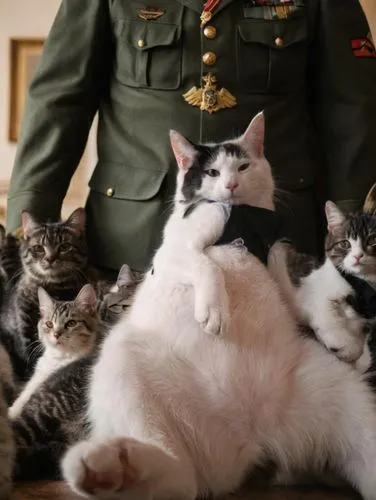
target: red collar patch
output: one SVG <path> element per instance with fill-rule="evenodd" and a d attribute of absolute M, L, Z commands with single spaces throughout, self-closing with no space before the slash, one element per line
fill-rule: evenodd
<path fill-rule="evenodd" d="M 376 52 L 375 47 L 370 34 L 366 37 L 356 38 L 351 40 L 351 45 L 352 51 L 354 56 L 358 58 L 376 58 Z"/>

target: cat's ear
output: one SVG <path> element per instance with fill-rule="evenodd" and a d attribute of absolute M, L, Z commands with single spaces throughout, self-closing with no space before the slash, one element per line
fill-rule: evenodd
<path fill-rule="evenodd" d="M 75 300 L 74 303 L 77 307 L 79 309 L 88 313 L 95 312 L 97 305 L 97 298 L 96 293 L 92 285 L 87 284 L 82 287 Z"/>
<path fill-rule="evenodd" d="M 363 207 L 363 212 L 366 213 L 375 214 L 376 212 L 376 182 L 371 188 L 368 193 L 365 200 Z"/>
<path fill-rule="evenodd" d="M 173 151 L 179 168 L 183 170 L 188 170 L 192 164 L 198 151 L 191 142 L 178 132 L 174 130 L 170 130 L 170 140 Z"/>
<path fill-rule="evenodd" d="M 54 308 L 54 301 L 46 291 L 44 288 L 40 287 L 38 289 L 38 296 L 40 313 L 42 317 L 48 317 L 52 315 Z"/>
<path fill-rule="evenodd" d="M 334 231 L 345 222 L 346 218 L 345 214 L 341 211 L 335 203 L 331 201 L 327 201 L 325 204 L 325 210 L 327 221 L 327 228 L 330 233 Z"/>
<path fill-rule="evenodd" d="M 127 264 L 124 264 L 121 268 L 118 275 L 116 282 L 116 285 L 119 287 L 127 286 L 131 284 L 134 281 L 131 269 L 130 268 Z"/>
<path fill-rule="evenodd" d="M 259 112 L 261 113 L 256 114 L 249 125 L 245 132 L 239 139 L 239 143 L 249 152 L 251 156 L 258 158 L 262 158 L 264 155 L 264 148 L 265 126 L 265 121 L 264 112 Z"/>
<path fill-rule="evenodd" d="M 40 226 L 40 223 L 28 212 L 29 211 L 23 210 L 21 214 L 21 220 L 22 224 L 23 234 L 25 238 L 28 238 L 32 232 Z"/>
<path fill-rule="evenodd" d="M 77 236 L 80 236 L 85 230 L 86 216 L 84 208 L 80 207 L 75 210 L 72 213 L 69 217 L 64 223 L 64 225 L 68 227 L 74 231 Z"/>

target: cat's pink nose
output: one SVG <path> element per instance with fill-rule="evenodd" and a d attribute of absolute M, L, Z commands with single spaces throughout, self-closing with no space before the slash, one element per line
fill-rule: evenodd
<path fill-rule="evenodd" d="M 357 263 L 358 262 L 359 262 L 363 256 L 365 254 L 361 253 L 358 253 L 360 254 L 353 255 L 353 256 Z"/>
<path fill-rule="evenodd" d="M 226 188 L 232 191 L 233 191 L 237 188 L 239 184 L 235 182 L 229 182 L 228 184 L 227 182 Z"/>

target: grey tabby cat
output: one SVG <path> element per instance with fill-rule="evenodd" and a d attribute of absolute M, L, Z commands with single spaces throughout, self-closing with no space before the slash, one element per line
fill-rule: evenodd
<path fill-rule="evenodd" d="M 13 471 L 15 458 L 15 447 L 13 434 L 10 422 L 8 418 L 8 404 L 12 396 L 14 389 L 10 359 L 4 348 L 0 344 L 0 500 L 10 500 L 12 492 Z"/>
<path fill-rule="evenodd" d="M 116 283 L 105 282 L 100 285 L 99 298 L 100 296 L 99 307 L 99 313 L 104 324 L 110 326 L 114 324 L 118 319 L 127 309 L 131 305 L 133 297 L 137 287 L 141 281 L 143 274 L 136 271 L 132 271 L 128 265 L 124 264 L 119 271 Z"/>
<path fill-rule="evenodd" d="M 321 342 L 341 359 L 347 362 L 355 362 L 358 369 L 364 372 L 370 368 L 372 360 L 371 350 L 375 351 L 373 333 L 376 313 L 376 184 L 369 192 L 362 212 L 346 215 L 332 202 L 328 201 L 325 206 L 328 226 L 328 232 L 325 242 L 326 257 L 323 264 L 313 257 L 297 253 L 291 245 L 278 243 L 272 250 L 269 262 L 272 272 L 281 286 L 299 320 L 311 328 Z M 287 260 L 289 276 L 282 276 L 278 262 L 281 255 Z"/>
<path fill-rule="evenodd" d="M 91 352 L 54 372 L 29 398 L 18 417 L 14 418 L 12 423 L 17 447 L 17 464 L 15 474 L 16 480 L 60 479 L 60 459 L 70 445 L 85 436 L 88 427 L 85 420 L 86 402 L 86 392 L 89 380 L 91 366 L 97 355 L 97 350 L 95 347 Z M 83 321 L 82 326 L 88 326 L 88 333 L 98 331 L 98 341 L 96 345 L 100 344 L 110 325 L 117 321 L 127 308 L 140 277 L 137 273 L 131 272 L 128 266 L 124 265 L 120 270 L 116 283 L 104 282 L 99 283 L 98 287 L 103 296 L 95 306 L 95 310 L 88 319 L 85 315 L 80 319 L 81 312 L 77 311 L 68 318 L 64 310 L 67 306 L 62 303 L 60 308 L 56 309 L 54 324 L 66 325 L 66 335 L 69 331 L 69 322 L 73 320 L 77 322 Z M 52 320 L 45 318 L 40 322 L 40 334 L 44 336 L 44 329 L 49 327 L 45 323 Z"/>
<path fill-rule="evenodd" d="M 49 377 L 64 366 L 90 353 L 98 342 L 99 334 L 99 318 L 97 312 L 97 300 L 94 288 L 89 284 L 85 284 L 74 301 L 54 301 L 43 288 L 38 288 L 39 304 L 41 316 L 38 325 L 38 336 L 44 350 L 37 362 L 33 374 L 9 410 L 9 416 L 13 419 L 19 416 L 30 398 Z"/>
<path fill-rule="evenodd" d="M 21 241 L 20 254 L 22 265 L 22 273 L 16 285 L 10 288 L 6 295 L 1 314 L 2 340 L 11 356 L 16 375 L 22 380 L 27 380 L 33 365 L 30 355 L 32 344 L 36 339 L 36 328 L 39 317 L 38 298 L 37 293 L 38 287 L 44 287 L 52 297 L 62 300 L 70 300 L 74 298 L 82 286 L 90 280 L 88 266 L 87 248 L 85 236 L 85 211 L 81 208 L 77 208 L 65 222 L 39 222 L 28 212 L 22 212 L 22 225 L 24 237 Z"/>
<path fill-rule="evenodd" d="M 0 304 L 2 303 L 7 293 L 8 293 L 12 285 L 13 287 L 20 276 L 22 264 L 21 263 L 19 248 L 20 248 L 20 239 L 11 234 L 6 232 L 5 228 L 0 223 Z"/>

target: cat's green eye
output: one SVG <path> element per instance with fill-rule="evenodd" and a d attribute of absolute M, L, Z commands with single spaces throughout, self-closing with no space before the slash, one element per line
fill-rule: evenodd
<path fill-rule="evenodd" d="M 376 234 L 374 234 L 370 236 L 369 237 L 367 241 L 367 246 L 376 246 Z"/>
<path fill-rule="evenodd" d="M 339 241 L 336 245 L 338 247 L 342 250 L 347 250 L 351 248 L 351 245 L 349 241 L 347 240 L 341 240 L 343 241 Z"/>
<path fill-rule="evenodd" d="M 240 172 L 245 171 L 247 168 L 248 170 L 249 164 L 250 163 L 246 163 L 242 165 L 238 168 L 239 173 Z"/>
<path fill-rule="evenodd" d="M 46 321 L 45 324 L 46 327 L 50 329 L 54 328 L 53 327 L 53 325 L 52 321 Z"/>
<path fill-rule="evenodd" d="M 36 254 L 40 254 L 40 255 L 45 253 L 45 250 L 43 246 L 41 245 L 35 245 L 32 247 L 32 251 Z"/>
<path fill-rule="evenodd" d="M 211 177 L 216 177 L 220 175 L 220 172 L 218 170 L 214 169 L 207 169 L 209 170 L 205 170 L 205 174 Z"/>
<path fill-rule="evenodd" d="M 77 322 L 74 320 L 70 320 L 66 323 L 65 327 L 66 325 L 66 328 L 72 328 L 76 326 Z"/>
<path fill-rule="evenodd" d="M 59 245 L 59 251 L 63 253 L 65 253 L 71 250 L 72 249 L 72 245 L 68 243 L 63 243 Z"/>

